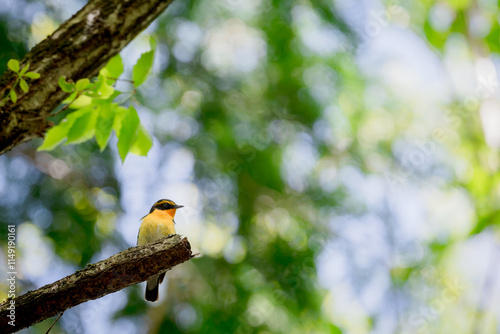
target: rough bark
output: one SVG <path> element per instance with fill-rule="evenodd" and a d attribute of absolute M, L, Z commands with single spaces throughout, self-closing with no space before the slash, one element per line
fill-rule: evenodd
<path fill-rule="evenodd" d="M 95 76 L 99 70 L 103 66 L 138 34 L 143 30 L 161 13 L 165 10 L 172 0 L 90 0 L 88 4 L 70 19 L 61 25 L 55 32 L 33 48 L 21 61 L 21 68 L 29 61 L 31 70 L 40 74 L 40 78 L 29 82 L 30 88 L 28 93 L 23 93 L 18 89 L 18 100 L 15 104 L 9 100 L 0 110 L 0 154 L 4 153 L 21 143 L 43 135 L 53 124 L 45 119 L 29 120 L 41 116 L 46 116 L 60 104 L 68 94 L 59 89 L 57 82 L 60 76 L 64 76 L 75 81 L 81 78 L 89 78 Z M 0 98 L 5 97 L 14 84 L 17 76 L 11 71 L 7 70 L 0 79 Z"/>
<path fill-rule="evenodd" d="M 173 235 L 147 245 L 130 248 L 95 264 L 89 265 L 84 269 L 53 283 L 42 287 L 37 290 L 29 292 L 13 299 L 15 307 L 15 326 L 9 325 L 9 311 L 10 299 L 0 305 L 0 333 L 11 333 L 15 332 L 58 314 L 70 308 L 87 301 L 99 298 L 145 280 L 159 273 L 164 272 L 181 263 L 185 262 L 193 257 L 188 239 Z"/>

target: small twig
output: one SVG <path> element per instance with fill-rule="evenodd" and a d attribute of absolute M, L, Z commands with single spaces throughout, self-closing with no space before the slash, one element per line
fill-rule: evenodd
<path fill-rule="evenodd" d="M 43 116 L 27 119 L 22 120 L 26 122 L 29 121 L 33 121 L 55 116 L 64 111 L 71 105 L 69 104 L 68 104 L 59 111 L 53 114 L 51 114 L 44 116 Z"/>
<path fill-rule="evenodd" d="M 122 100 L 118 102 L 115 102 L 119 105 L 121 105 L 128 101 L 129 99 L 133 99 L 133 92 L 128 93 L 131 95 L 127 97 L 126 97 Z M 125 92 L 124 94 L 126 94 Z"/>
<path fill-rule="evenodd" d="M 141 104 L 135 96 L 136 96 L 135 93 L 136 95 L 136 90 L 134 87 L 134 89 L 131 96 L 132 102 L 133 103 L 134 101 L 137 105 L 141 105 Z"/>
<path fill-rule="evenodd" d="M 110 77 L 106 77 L 106 79 L 108 79 L 118 81 L 124 81 L 134 84 L 134 81 L 133 80 L 123 79 Z"/>
<path fill-rule="evenodd" d="M 53 328 L 56 323 L 62 316 L 64 312 L 62 312 L 55 320 L 51 326 L 49 327 L 46 333 L 47 334 L 49 333 L 52 328 Z"/>
<path fill-rule="evenodd" d="M 41 119 L 44 119 L 49 117 L 53 117 L 59 114 L 69 108 L 69 107 L 80 95 L 81 94 L 77 94 L 74 99 L 70 103 L 66 105 L 57 112 L 53 114 L 49 114 L 49 115 L 27 119 L 22 120 L 26 122 L 29 121 L 33 121 Z"/>

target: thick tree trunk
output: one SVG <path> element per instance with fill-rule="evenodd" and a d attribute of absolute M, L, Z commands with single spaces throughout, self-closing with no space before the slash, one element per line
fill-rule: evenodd
<path fill-rule="evenodd" d="M 29 62 L 31 71 L 37 72 L 42 76 L 38 79 L 29 81 L 30 88 L 28 93 L 22 93 L 17 89 L 18 100 L 15 104 L 9 100 L 0 110 L 0 155 L 19 144 L 30 140 L 36 137 L 41 137 L 52 124 L 45 119 L 28 120 L 37 117 L 46 116 L 58 106 L 67 95 L 58 86 L 59 77 L 63 75 L 74 81 L 85 77 L 89 78 L 96 75 L 101 67 L 105 65 L 109 59 L 115 55 L 139 33 L 143 30 L 161 13 L 165 10 L 172 0 L 90 0 L 88 4 L 70 19 L 63 24 L 50 36 L 33 48 L 21 62 L 21 68 Z M 8 69 L 0 79 L 0 98 L 6 96 L 16 79 L 16 75 Z"/>
<path fill-rule="evenodd" d="M 120 290 L 131 285 L 144 281 L 151 277 L 169 269 L 192 258 L 191 248 L 187 238 L 182 238 L 178 235 L 173 235 L 147 245 L 130 248 L 96 264 L 89 265 L 84 269 L 53 283 L 0 304 L 0 333 L 12 333 L 35 324 L 50 317 L 54 316 L 70 308 L 87 301 L 100 298 L 106 295 Z M 13 319 L 15 327 L 8 323 Z M 11 305 L 15 306 L 14 310 Z"/>

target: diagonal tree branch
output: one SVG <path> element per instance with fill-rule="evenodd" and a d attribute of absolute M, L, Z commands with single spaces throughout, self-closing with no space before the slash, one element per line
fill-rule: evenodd
<path fill-rule="evenodd" d="M 53 283 L 42 287 L 35 291 L 31 291 L 12 300 L 8 300 L 0 304 L 0 333 L 12 333 L 35 324 L 50 317 L 54 316 L 70 308 L 87 301 L 100 298 L 106 295 L 146 280 L 160 272 L 164 272 L 194 257 L 188 240 L 177 235 L 173 235 L 147 245 L 130 248 L 95 264 L 89 265 L 84 269 Z M 9 325 L 11 310 L 12 301 L 15 306 L 15 326 Z"/>
<path fill-rule="evenodd" d="M 21 61 L 21 68 L 29 62 L 31 71 L 38 72 L 42 76 L 36 80 L 31 80 L 29 92 L 16 91 L 19 95 L 17 103 L 12 103 L 9 99 L 0 109 L 0 154 L 3 154 L 17 145 L 43 135 L 52 124 L 41 116 L 46 116 L 60 104 L 68 94 L 59 89 L 57 82 L 62 75 L 75 81 L 81 78 L 95 76 L 100 68 L 104 65 L 167 8 L 173 0 L 90 0 L 88 4 L 62 25 L 50 36 L 33 48 Z M 7 70 L 0 79 L 0 100 L 6 97 L 16 80 L 16 75 L 11 71 Z M 36 120 L 27 121 L 36 117 Z"/>

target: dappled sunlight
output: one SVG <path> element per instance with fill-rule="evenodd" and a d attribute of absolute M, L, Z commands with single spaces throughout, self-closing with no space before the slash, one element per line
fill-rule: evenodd
<path fill-rule="evenodd" d="M 42 12 L 35 13 L 31 27 L 31 36 L 32 40 L 30 44 L 33 46 L 37 44 L 51 34 L 57 29 L 58 25 L 51 17 Z"/>
<path fill-rule="evenodd" d="M 245 73 L 254 70 L 258 65 L 262 58 L 265 57 L 266 45 L 259 32 L 245 25 L 242 21 L 235 19 L 230 19 L 218 27 L 212 29 L 207 33 L 206 42 L 206 50 L 202 57 L 203 64 L 209 70 L 214 71 L 222 76 L 234 75 L 239 72 Z"/>

